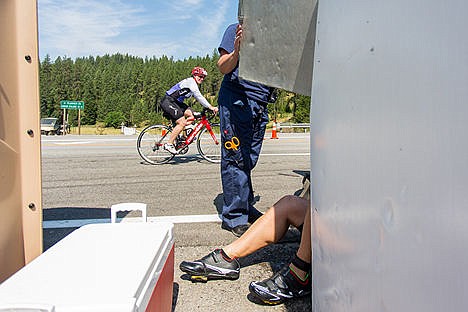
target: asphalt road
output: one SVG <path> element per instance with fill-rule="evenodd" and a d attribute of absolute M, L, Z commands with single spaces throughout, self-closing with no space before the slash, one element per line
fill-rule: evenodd
<path fill-rule="evenodd" d="M 148 217 L 170 216 L 217 215 L 222 203 L 222 191 L 220 179 L 219 164 L 208 163 L 197 154 L 196 146 L 192 145 L 188 154 L 176 157 L 172 162 L 162 165 L 148 165 L 143 162 L 136 151 L 136 136 L 68 136 L 42 136 L 42 188 L 44 220 L 101 220 L 111 218 L 109 209 L 112 204 L 127 202 L 145 202 L 148 206 Z M 174 229 L 176 252 L 174 286 L 174 311 L 218 311 L 221 303 L 226 311 L 310 311 L 310 297 L 275 307 L 265 307 L 251 302 L 248 297 L 248 283 L 252 280 L 265 278 L 289 261 L 290 256 L 297 246 L 299 238 L 298 233 L 291 231 L 282 243 L 271 246 L 243 260 L 241 278 L 235 282 L 215 281 L 200 285 L 189 282 L 177 268 L 181 260 L 199 258 L 213 249 L 230 243 L 235 237 L 227 231 L 220 230 L 220 222 L 191 223 L 177 223 Z M 302 174 L 310 169 L 310 143 L 308 134 L 290 134 L 280 133 L 277 140 L 266 137 L 258 165 L 253 172 L 253 183 L 258 209 L 264 211 L 283 195 L 296 193 L 302 186 Z M 44 248 L 46 249 L 76 228 L 52 226 L 44 229 Z M 138 216 L 132 213 L 125 217 Z"/>
<path fill-rule="evenodd" d="M 42 137 L 42 170 L 43 208 L 109 208 L 112 204 L 135 201 L 148 203 L 148 216 L 207 214 L 216 213 L 222 191 L 218 164 L 212 164 L 202 159 L 196 152 L 196 146 L 192 145 L 188 154 L 176 158 L 170 163 L 162 165 L 146 165 L 137 154 L 135 146 L 136 136 L 67 136 Z M 302 134 L 281 134 L 281 138 L 277 140 L 266 139 L 259 162 L 253 173 L 253 181 L 255 194 L 259 200 L 259 209 L 265 209 L 283 194 L 289 194 L 301 187 L 301 176 L 295 172 L 307 171 L 310 167 L 309 144 L 309 136 Z"/>

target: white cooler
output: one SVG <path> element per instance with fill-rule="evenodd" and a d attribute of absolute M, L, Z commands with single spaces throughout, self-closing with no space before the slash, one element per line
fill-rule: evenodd
<path fill-rule="evenodd" d="M 174 268 L 174 244 L 172 223 L 119 223 L 115 224 L 98 224 L 83 226 L 70 234 L 12 276 L 0 285 L 0 311 L 32 311 L 79 312 L 107 311 L 111 312 L 150 311 L 171 311 Z"/>

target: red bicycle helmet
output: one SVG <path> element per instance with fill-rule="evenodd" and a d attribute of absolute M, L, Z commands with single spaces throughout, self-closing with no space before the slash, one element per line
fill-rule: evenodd
<path fill-rule="evenodd" d="M 194 76 L 207 76 L 207 72 L 204 68 L 200 67 L 199 68 L 198 66 L 193 68 L 191 73 L 193 77 Z"/>

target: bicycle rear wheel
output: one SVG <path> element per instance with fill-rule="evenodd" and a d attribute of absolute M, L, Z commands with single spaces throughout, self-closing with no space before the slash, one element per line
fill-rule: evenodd
<path fill-rule="evenodd" d="M 197 147 L 198 151 L 203 158 L 210 162 L 215 163 L 220 163 L 221 159 L 221 145 L 220 124 L 211 124 L 211 127 L 217 140 L 217 144 L 211 135 L 209 131 L 205 128 L 199 133 L 197 140 Z"/>
<path fill-rule="evenodd" d="M 164 145 L 168 140 L 172 131 L 169 127 L 162 125 L 151 125 L 142 130 L 137 140 L 137 150 L 142 159 L 149 163 L 155 165 L 159 164 L 163 164 L 169 162 L 174 156 L 173 154 L 163 148 Z"/>

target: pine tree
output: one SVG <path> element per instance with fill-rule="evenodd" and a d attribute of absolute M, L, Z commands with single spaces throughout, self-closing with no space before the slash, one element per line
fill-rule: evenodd
<path fill-rule="evenodd" d="M 85 108 L 81 113 L 81 123 L 91 125 L 104 121 L 111 112 L 115 116 L 123 116 L 126 122 L 140 126 L 152 123 L 165 121 L 162 114 L 159 104 L 166 91 L 176 83 L 189 76 L 193 67 L 200 66 L 206 69 L 209 74 L 199 89 L 211 104 L 216 105 L 218 93 L 223 77 L 217 68 L 218 52 L 214 49 L 212 55 L 192 57 L 182 60 L 176 60 L 168 56 L 144 58 L 120 54 L 84 57 L 73 60 L 67 57 L 57 57 L 53 63 L 48 55 L 40 64 L 40 108 L 42 117 L 61 117 L 63 112 L 60 108 L 60 100 L 73 100 L 85 102 Z M 269 105 L 270 114 L 274 117 L 289 118 L 295 122 L 309 122 L 310 98 L 280 90 L 277 102 Z M 77 125 L 77 111 L 68 110 L 71 125 Z M 196 109 L 202 109 L 196 101 L 190 100 Z"/>

